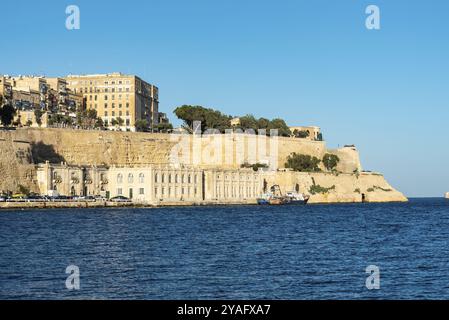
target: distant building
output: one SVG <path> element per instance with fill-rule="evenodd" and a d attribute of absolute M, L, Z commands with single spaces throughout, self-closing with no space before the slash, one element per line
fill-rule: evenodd
<path fill-rule="evenodd" d="M 292 133 L 292 137 L 297 135 L 295 133 L 299 134 L 297 133 L 303 132 L 307 134 L 307 136 L 302 137 L 302 138 L 315 141 L 320 140 L 321 140 L 321 131 L 320 127 L 314 126 L 293 126 L 289 128 Z"/>
<path fill-rule="evenodd" d="M 58 164 L 51 164 L 47 162 L 37 166 L 37 179 L 40 193 L 46 195 L 57 194 L 71 196 L 101 195 L 110 198 L 118 196 L 124 196 L 137 203 L 156 204 L 166 202 L 180 202 L 184 201 L 199 202 L 203 201 L 236 202 L 250 200 L 254 200 L 263 193 L 263 173 L 248 169 L 233 169 L 181 167 L 175 167 L 168 165 L 117 165 L 109 167 L 99 166 L 70 166 L 64 163 Z"/>
<path fill-rule="evenodd" d="M 159 123 L 159 113 L 158 88 L 148 83 L 134 75 L 126 75 L 119 73 L 112 73 L 108 74 L 84 75 L 70 75 L 66 78 L 68 88 L 74 93 L 83 95 L 87 109 L 93 109 L 97 111 L 97 115 L 102 118 L 103 122 L 113 130 L 116 126 L 110 125 L 114 122 L 117 122 L 119 118 L 122 119 L 122 124 L 119 128 L 124 131 L 136 131 L 136 127 L 139 121 L 145 120 L 148 128 L 151 128 Z"/>
<path fill-rule="evenodd" d="M 232 127 L 237 126 L 241 125 L 240 124 L 240 118 L 238 117 L 231 119 L 230 123 Z"/>

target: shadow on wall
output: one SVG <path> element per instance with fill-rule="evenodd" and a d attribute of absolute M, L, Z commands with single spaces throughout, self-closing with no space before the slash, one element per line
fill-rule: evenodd
<path fill-rule="evenodd" d="M 48 161 L 51 163 L 58 163 L 65 162 L 65 161 L 64 157 L 56 152 L 53 146 L 54 145 L 47 145 L 40 141 L 40 142 L 35 143 L 34 141 L 31 145 L 31 152 L 34 164 L 35 163 L 36 164 L 41 163 L 45 163 L 43 162 Z"/>

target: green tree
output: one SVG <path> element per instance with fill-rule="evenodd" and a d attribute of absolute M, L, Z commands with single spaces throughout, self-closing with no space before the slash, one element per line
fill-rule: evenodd
<path fill-rule="evenodd" d="M 5 126 L 10 126 L 16 114 L 16 109 L 9 103 L 5 103 L 0 109 L 0 119 L 2 123 Z"/>
<path fill-rule="evenodd" d="M 123 118 L 119 117 L 117 119 L 117 124 L 119 127 L 123 126 L 125 122 Z"/>
<path fill-rule="evenodd" d="M 321 171 L 319 167 L 320 160 L 314 156 L 306 155 L 302 154 L 292 153 L 292 154 L 288 156 L 287 161 L 284 167 L 293 169 L 294 171 L 311 172 L 316 172 Z"/>
<path fill-rule="evenodd" d="M 159 132 L 164 132 L 164 133 L 168 132 L 168 131 L 173 129 L 173 127 L 171 123 L 160 123 L 155 127 L 158 131 Z"/>
<path fill-rule="evenodd" d="M 41 109 L 35 109 L 34 113 L 36 121 L 36 122 L 40 128 L 41 124 L 42 126 L 42 117 L 44 113 Z"/>
<path fill-rule="evenodd" d="M 245 115 L 247 116 L 240 117 L 240 128 L 244 130 L 253 129 L 251 130 L 257 131 L 259 128 L 258 120 L 252 115 Z"/>
<path fill-rule="evenodd" d="M 291 131 L 283 119 L 276 118 L 278 119 L 274 119 L 270 122 L 269 129 L 277 129 L 278 131 L 278 135 L 280 136 L 287 137 L 291 136 Z"/>
<path fill-rule="evenodd" d="M 196 121 L 200 121 L 202 126 L 202 130 L 203 132 L 209 129 L 216 129 L 223 133 L 226 129 L 230 128 L 230 123 L 231 117 L 223 114 L 216 110 L 199 106 L 184 105 L 173 110 L 175 114 L 179 119 L 183 120 L 187 128 L 191 131 L 193 130 L 193 123 Z"/>
<path fill-rule="evenodd" d="M 293 135 L 297 138 L 306 138 L 310 136 L 310 132 L 306 130 L 299 130 L 295 129 L 293 132 Z"/>
<path fill-rule="evenodd" d="M 340 160 L 338 156 L 333 154 L 326 153 L 323 157 L 322 161 L 324 166 L 327 170 L 332 171 L 336 168 Z"/>
<path fill-rule="evenodd" d="M 135 126 L 138 132 L 139 131 L 147 131 L 149 126 L 148 123 L 149 122 L 145 119 L 139 119 L 135 122 Z"/>

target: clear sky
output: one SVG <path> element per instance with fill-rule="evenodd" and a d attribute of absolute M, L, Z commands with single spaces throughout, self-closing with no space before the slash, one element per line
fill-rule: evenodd
<path fill-rule="evenodd" d="M 50 76 L 85 73 L 103 73 L 117 71 L 135 74 L 160 87 L 160 108 L 177 125 L 172 110 L 181 104 L 197 104 L 219 109 L 225 113 L 233 115 L 253 114 L 259 117 L 282 117 L 291 125 L 319 125 L 330 148 L 355 143 L 360 151 L 364 169 L 383 172 L 390 183 L 408 196 L 442 196 L 449 188 L 449 0 L 390 1 L 322 0 L 299 1 L 225 0 L 165 0 L 89 1 L 85 0 L 61 1 L 3 1 L 0 7 L 3 25 L 0 46 L 0 74 L 42 74 Z M 81 12 L 81 29 L 69 31 L 65 27 L 66 5 L 77 4 Z M 381 10 L 381 30 L 368 30 L 365 26 L 365 8 L 372 3 Z"/>

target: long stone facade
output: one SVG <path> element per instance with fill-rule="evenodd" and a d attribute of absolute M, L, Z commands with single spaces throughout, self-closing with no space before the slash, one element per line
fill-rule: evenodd
<path fill-rule="evenodd" d="M 116 165 L 110 167 L 94 166 L 85 167 L 79 166 L 71 166 L 64 163 L 58 164 L 51 164 L 47 162 L 37 166 L 37 178 L 40 194 L 48 195 L 91 196 L 102 196 L 109 198 L 124 196 L 137 203 L 150 204 L 156 204 L 182 202 L 228 202 L 255 201 L 261 194 L 263 190 L 262 178 L 263 174 L 250 169 L 227 170 L 213 169 L 204 169 L 182 166 L 178 167 L 167 165 L 138 165 L 134 166 Z"/>

